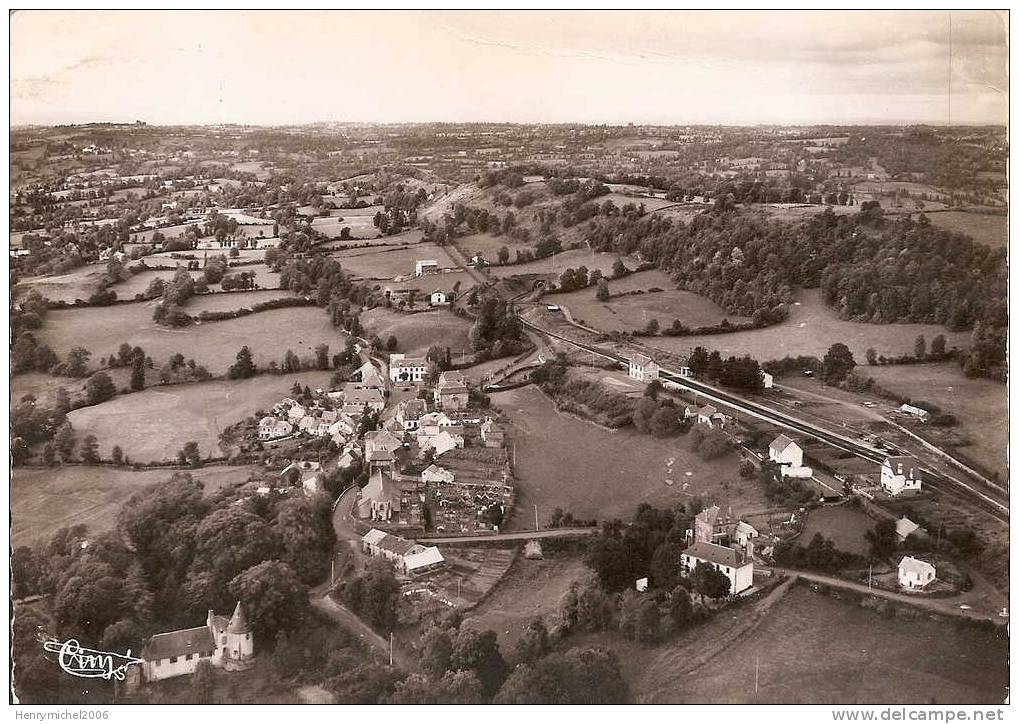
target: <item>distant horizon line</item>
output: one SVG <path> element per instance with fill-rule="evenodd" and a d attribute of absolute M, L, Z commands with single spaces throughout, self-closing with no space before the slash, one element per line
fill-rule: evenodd
<path fill-rule="evenodd" d="M 8 127 L 12 131 L 35 128 L 85 127 L 92 126 L 126 126 L 137 127 L 141 125 L 155 128 L 168 127 L 226 127 L 259 128 L 301 127 L 325 125 L 352 126 L 358 125 L 379 126 L 434 126 L 438 125 L 457 126 L 565 126 L 597 128 L 626 128 L 630 127 L 671 128 L 784 128 L 806 127 L 811 128 L 829 127 L 834 128 L 913 127 L 948 128 L 1007 128 L 1009 123 L 940 123 L 924 121 L 840 122 L 783 122 L 725 123 L 698 122 L 694 123 L 627 122 L 533 121 L 484 121 L 480 120 L 460 121 L 411 121 L 327 120 L 267 123 L 263 122 L 201 122 L 155 123 L 138 119 L 133 121 L 87 121 L 52 123 L 40 122 L 13 124 Z"/>

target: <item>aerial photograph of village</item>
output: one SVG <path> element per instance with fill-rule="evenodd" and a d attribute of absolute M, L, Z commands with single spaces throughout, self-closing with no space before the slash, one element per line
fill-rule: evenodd
<path fill-rule="evenodd" d="M 80 11 L 33 10 L 10 15 L 9 252 L 9 427 L 10 705 L 218 704 L 658 704 L 976 707 L 990 719 L 1009 698 L 1008 229 L 1008 11 Z"/>

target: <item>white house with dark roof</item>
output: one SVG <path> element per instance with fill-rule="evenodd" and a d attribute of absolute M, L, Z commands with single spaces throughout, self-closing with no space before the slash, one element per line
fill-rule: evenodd
<path fill-rule="evenodd" d="M 659 377 L 659 366 L 648 356 L 641 353 L 637 353 L 628 360 L 628 375 L 632 378 L 642 382 L 649 382 Z"/>
<path fill-rule="evenodd" d="M 397 383 L 409 383 L 422 382 L 428 371 L 428 364 L 426 358 L 408 357 L 403 354 L 390 354 L 389 365 L 389 376 L 391 381 Z"/>
<path fill-rule="evenodd" d="M 882 463 L 880 474 L 880 484 L 883 491 L 892 496 L 896 496 L 905 492 L 919 492 L 922 487 L 922 476 L 916 460 L 910 456 L 888 456 Z"/>
<path fill-rule="evenodd" d="M 753 560 L 742 551 L 717 544 L 700 541 L 696 541 L 681 553 L 681 573 L 689 576 L 698 565 L 711 565 L 726 576 L 730 581 L 729 594 L 734 595 L 753 587 Z"/>
<path fill-rule="evenodd" d="M 782 477 L 807 478 L 812 477 L 812 468 L 802 466 L 803 458 L 803 450 L 798 444 L 782 433 L 769 444 L 769 460 L 779 464 Z"/>
<path fill-rule="evenodd" d="M 242 604 L 238 601 L 231 619 L 215 615 L 212 609 L 208 611 L 206 624 L 200 627 L 156 634 L 147 641 L 141 652 L 143 677 L 147 681 L 156 681 L 194 673 L 200 661 L 207 660 L 214 666 L 231 671 L 249 668 L 255 656 L 253 634 L 246 618 Z"/>

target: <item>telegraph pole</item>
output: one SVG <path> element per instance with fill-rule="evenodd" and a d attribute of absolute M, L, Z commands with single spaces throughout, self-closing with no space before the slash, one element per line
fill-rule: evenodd
<path fill-rule="evenodd" d="M 389 664 L 391 668 L 393 665 L 393 632 L 391 632 L 390 637 Z"/>
<path fill-rule="evenodd" d="M 535 523 L 535 530 L 537 531 L 539 530 L 538 515 L 537 505 L 535 503 L 534 507 Z"/>

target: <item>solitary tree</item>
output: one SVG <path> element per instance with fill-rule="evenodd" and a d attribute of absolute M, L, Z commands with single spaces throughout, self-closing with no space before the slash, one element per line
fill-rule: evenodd
<path fill-rule="evenodd" d="M 131 362 L 132 368 L 130 383 L 131 390 L 138 391 L 144 388 L 145 382 L 145 360 L 144 353 L 134 355 Z"/>
<path fill-rule="evenodd" d="M 853 355 L 846 345 L 842 343 L 834 343 L 829 349 L 822 360 L 822 376 L 828 384 L 837 384 L 843 381 L 856 365 Z"/>
<path fill-rule="evenodd" d="M 94 464 L 99 462 L 98 446 L 96 437 L 90 434 L 85 437 L 82 442 L 81 455 L 83 462 L 87 464 Z"/>
<path fill-rule="evenodd" d="M 921 360 L 926 357 L 926 341 L 924 335 L 917 335 L 914 345 L 914 355 L 917 359 Z"/>
<path fill-rule="evenodd" d="M 85 387 L 86 397 L 89 404 L 97 404 L 113 397 L 116 393 L 116 389 L 109 375 L 104 372 L 98 372 L 88 380 Z"/>
<path fill-rule="evenodd" d="M 254 375 L 257 371 L 252 359 L 252 355 L 250 349 L 245 345 L 237 352 L 235 364 L 230 367 L 228 371 L 228 376 L 232 379 L 245 379 Z"/>

